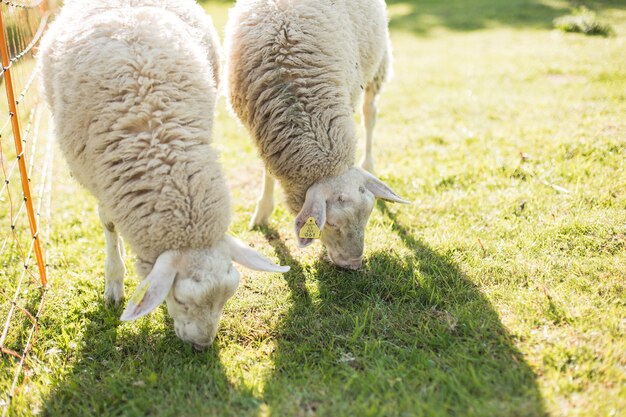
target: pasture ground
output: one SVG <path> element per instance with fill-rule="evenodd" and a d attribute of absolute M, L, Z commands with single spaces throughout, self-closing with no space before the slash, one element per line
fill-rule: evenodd
<path fill-rule="evenodd" d="M 28 386 L 15 398 L 11 410 L 15 415 L 144 416 L 617 416 L 626 413 L 626 33 L 626 1 L 582 1 L 615 29 L 616 36 L 607 38 L 563 33 L 552 28 L 552 19 L 570 12 L 575 3 L 561 0 L 392 0 L 388 2 L 396 75 L 383 92 L 375 135 L 376 173 L 413 205 L 377 204 L 367 230 L 365 267 L 358 273 L 340 270 L 323 261 L 320 243 L 302 251 L 295 247 L 291 217 L 281 200 L 268 228 L 249 232 L 246 227 L 261 185 L 261 166 L 247 133 L 232 118 L 221 99 L 214 138 L 232 186 L 235 214 L 231 232 L 277 261 L 292 266 L 288 275 L 243 272 L 240 290 L 227 306 L 216 342 L 206 353 L 197 353 L 176 338 L 165 308 L 131 324 L 118 321 L 122 310 L 103 306 L 104 242 L 94 200 L 70 178 L 59 154 L 54 191 L 50 289 Z M 204 3 L 221 31 L 231 2 L 215 1 Z M 132 271 L 127 278 L 127 295 L 136 285 Z"/>

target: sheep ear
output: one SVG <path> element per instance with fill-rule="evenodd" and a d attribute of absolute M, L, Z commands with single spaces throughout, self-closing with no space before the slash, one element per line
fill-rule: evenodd
<path fill-rule="evenodd" d="M 258 271 L 275 272 L 279 272 L 283 273 L 290 270 L 290 266 L 281 266 L 274 263 L 270 260 L 256 251 L 249 247 L 240 240 L 230 236 L 226 235 L 224 239 L 229 248 L 231 255 L 233 261 L 247 268 Z"/>
<path fill-rule="evenodd" d="M 376 198 L 382 199 L 391 202 L 406 204 L 411 204 L 411 202 L 402 198 L 395 193 L 389 186 L 379 179 L 373 175 L 367 172 L 363 171 L 365 178 L 365 186 L 369 191 L 373 193 Z"/>
<path fill-rule="evenodd" d="M 309 246 L 315 238 L 319 238 L 326 222 L 326 197 L 323 190 L 318 186 L 314 185 L 307 191 L 304 204 L 301 210 L 295 220 L 295 231 L 299 246 L 303 248 Z"/>
<path fill-rule="evenodd" d="M 176 266 L 179 255 L 171 251 L 167 251 L 159 255 L 151 272 L 139 285 L 131 297 L 126 308 L 121 317 L 121 321 L 131 321 L 149 313 L 158 307 L 166 298 L 173 284 L 177 272 Z"/>

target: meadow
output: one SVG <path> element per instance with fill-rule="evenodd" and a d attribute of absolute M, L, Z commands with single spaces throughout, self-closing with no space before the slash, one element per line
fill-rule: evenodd
<path fill-rule="evenodd" d="M 121 323 L 121 310 L 103 305 L 104 240 L 94 199 L 70 177 L 60 154 L 55 157 L 49 261 L 50 288 L 26 387 L 13 400 L 10 414 L 62 416 L 532 416 L 626 416 L 626 0 L 501 0 L 387 0 L 394 55 L 394 77 L 383 89 L 375 138 L 376 173 L 412 204 L 407 206 L 378 202 L 367 227 L 365 263 L 361 271 L 340 270 L 325 261 L 321 243 L 299 250 L 292 231 L 293 218 L 280 198 L 269 226 L 252 232 L 246 228 L 261 186 L 262 165 L 248 136 L 220 98 L 214 139 L 231 186 L 235 211 L 231 232 L 277 262 L 292 266 L 287 275 L 242 271 L 241 287 L 226 307 L 215 344 L 200 354 L 177 338 L 164 306 L 134 323 Z M 583 3 L 615 31 L 610 37 L 556 31 L 552 21 Z M 204 1 L 223 37 L 229 1 Z M 131 256 L 127 257 L 126 295 L 137 286 Z"/>

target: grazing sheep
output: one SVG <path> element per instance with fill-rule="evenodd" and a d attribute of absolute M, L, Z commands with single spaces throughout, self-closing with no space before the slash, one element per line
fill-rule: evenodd
<path fill-rule="evenodd" d="M 357 269 L 362 264 L 365 228 L 376 198 L 408 204 L 373 174 L 373 162 L 371 150 L 376 111 L 375 101 L 389 69 L 390 53 L 384 0 L 239 0 L 231 11 L 226 32 L 226 62 L 230 104 L 235 113 L 252 134 L 265 165 L 264 191 L 251 222 L 251 226 L 265 224 L 273 209 L 274 178 L 278 179 L 285 191 L 288 206 L 296 216 L 296 234 L 302 247 L 309 245 L 319 230 L 331 261 L 344 268 Z M 353 114 L 360 97 L 364 96 L 363 113 L 366 132 L 366 146 L 362 169 L 354 166 L 356 138 Z M 311 234 L 302 233 L 304 226 Z"/>
<path fill-rule="evenodd" d="M 52 111 L 57 139 L 74 177 L 98 199 L 100 215 L 105 231 L 107 254 L 105 269 L 105 299 L 117 305 L 123 298 L 123 247 L 118 230 L 137 255 L 136 270 L 145 278 L 129 301 L 121 320 L 133 320 L 152 311 L 164 300 L 174 321 L 176 334 L 199 349 L 207 347 L 214 339 L 224 304 L 234 293 L 239 283 L 239 274 L 232 266 L 232 261 L 256 270 L 285 272 L 289 267 L 280 267 L 226 234 L 231 217 L 229 192 L 214 149 L 210 147 L 216 91 L 218 56 L 213 26 L 200 7 L 191 1 L 123 0 L 81 1 L 67 2 L 42 42 L 39 59 L 45 98 Z"/>

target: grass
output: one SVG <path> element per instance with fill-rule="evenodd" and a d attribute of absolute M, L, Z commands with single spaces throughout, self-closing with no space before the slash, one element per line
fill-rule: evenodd
<path fill-rule="evenodd" d="M 597 20 L 595 13 L 584 7 L 574 9 L 572 14 L 559 17 L 553 21 L 555 27 L 565 32 L 570 32 L 583 33 L 587 35 L 591 35 L 610 36 L 613 32 L 611 27 Z"/>
<path fill-rule="evenodd" d="M 30 369 L 30 382 L 12 402 L 14 415 L 305 416 L 603 416 L 626 414 L 626 167 L 626 56 L 623 52 L 626 30 L 624 1 L 590 1 L 583 3 L 616 30 L 612 38 L 589 37 L 552 30 L 552 20 L 579 5 L 564 1 L 504 0 L 399 1 L 388 1 L 396 75 L 383 93 L 375 136 L 378 174 L 414 204 L 403 207 L 378 202 L 367 230 L 365 267 L 359 272 L 342 271 L 320 260 L 321 248 L 297 249 L 291 230 L 292 217 L 280 203 L 268 229 L 247 232 L 246 226 L 260 187 L 261 165 L 247 136 L 220 102 L 215 137 L 232 189 L 235 212 L 232 232 L 269 256 L 293 268 L 286 276 L 243 272 L 242 285 L 227 307 L 215 345 L 200 355 L 176 338 L 164 308 L 132 324 L 118 322 L 121 311 L 102 306 L 104 245 L 94 200 L 70 179 L 59 156 L 56 166 L 50 256 L 52 285 Z M 224 24 L 229 1 L 205 2 L 220 29 Z M 127 293 L 137 282 L 127 279 Z"/>

